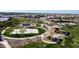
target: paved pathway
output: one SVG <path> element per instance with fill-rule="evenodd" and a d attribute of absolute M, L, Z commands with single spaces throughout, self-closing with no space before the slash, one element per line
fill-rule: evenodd
<path fill-rule="evenodd" d="M 0 45 L 1 44 L 5 46 L 5 48 L 10 48 L 12 47 L 8 44 L 7 40 L 2 40 L 4 41 L 0 41 Z"/>
<path fill-rule="evenodd" d="M 3 30 L 1 34 L 3 34 L 1 36 L 3 41 L 0 41 L 0 44 L 4 45 L 5 48 L 11 48 L 11 47 L 7 41 L 4 37 L 4 35 L 3 35 L 5 31 L 6 30 L 10 27 L 8 27 L 4 30 Z"/>

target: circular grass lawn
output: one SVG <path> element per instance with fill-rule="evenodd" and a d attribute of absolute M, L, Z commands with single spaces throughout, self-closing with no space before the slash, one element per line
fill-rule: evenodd
<path fill-rule="evenodd" d="M 20 38 L 30 37 L 38 35 L 40 35 L 46 32 L 45 29 L 41 28 L 36 28 L 34 29 L 38 29 L 39 33 L 37 34 L 34 33 L 30 34 L 9 34 L 14 30 L 12 29 L 16 29 L 16 27 L 11 27 L 5 31 L 4 35 L 9 37 Z"/>

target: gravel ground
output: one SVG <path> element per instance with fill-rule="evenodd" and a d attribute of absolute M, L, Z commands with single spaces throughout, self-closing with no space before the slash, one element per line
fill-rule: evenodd
<path fill-rule="evenodd" d="M 8 40 L 10 39 L 7 40 L 11 47 L 14 48 L 19 48 L 27 44 L 34 42 L 41 41 L 41 38 L 39 37 L 35 37 L 37 38 L 23 40 Z"/>
<path fill-rule="evenodd" d="M 5 48 L 4 45 L 0 44 L 0 48 Z"/>

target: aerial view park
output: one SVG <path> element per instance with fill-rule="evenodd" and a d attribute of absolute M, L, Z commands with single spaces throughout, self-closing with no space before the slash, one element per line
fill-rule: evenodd
<path fill-rule="evenodd" d="M 21 13 L 17 12 L 19 13 L 15 12 L 17 13 L 11 12 L 3 12 L 1 13 L 0 14 L 0 48 L 79 48 L 79 14 L 74 14 L 68 13 L 70 14 L 57 13 L 59 14 L 55 13 Z"/>

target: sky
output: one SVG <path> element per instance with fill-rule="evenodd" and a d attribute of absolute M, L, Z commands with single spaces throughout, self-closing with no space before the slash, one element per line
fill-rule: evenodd
<path fill-rule="evenodd" d="M 71 0 L 73 1 L 69 0 L 0 0 L 0 12 L 35 12 L 48 13 L 72 13 L 79 14 L 79 1 L 77 0 Z M 75 10 L 75 11 L 74 12 L 74 10 Z"/>
<path fill-rule="evenodd" d="M 29 13 L 27 12 L 32 13 L 58 13 L 71 14 L 79 14 L 79 10 L 9 10 L 7 11 L 3 11 L 6 12 L 20 12 Z"/>

